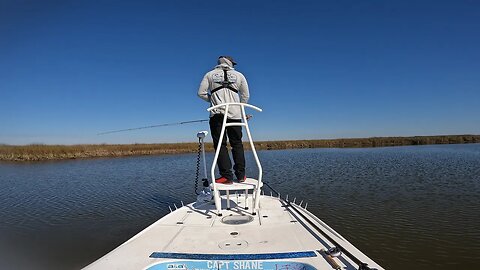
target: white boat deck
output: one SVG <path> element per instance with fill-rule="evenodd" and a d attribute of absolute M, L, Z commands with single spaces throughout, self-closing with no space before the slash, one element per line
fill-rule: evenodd
<path fill-rule="evenodd" d="M 290 208 L 295 207 L 343 247 L 359 259 L 366 263 L 372 268 L 383 269 L 333 230 L 310 213 L 296 205 L 287 206 L 277 198 L 268 196 L 260 196 L 260 208 L 257 215 L 253 215 L 243 208 L 244 200 L 243 196 L 230 195 L 231 210 L 225 210 L 226 199 L 222 197 L 222 216 L 216 216 L 215 204 L 207 203 L 186 205 L 165 216 L 114 250 L 90 265 L 85 269 L 266 269 L 293 269 L 300 266 L 288 263 L 296 262 L 308 265 L 302 269 L 334 269 L 327 261 L 324 254 L 320 250 L 332 247 L 331 243 L 295 212 Z M 334 259 L 342 269 L 358 269 L 358 265 L 343 255 Z M 245 224 L 227 224 L 221 221 L 230 220 L 234 223 L 242 219 L 253 220 Z M 199 262 L 195 267 L 189 267 L 185 262 Z M 273 258 L 259 260 L 262 254 Z M 167 262 L 179 264 L 164 264 Z"/>

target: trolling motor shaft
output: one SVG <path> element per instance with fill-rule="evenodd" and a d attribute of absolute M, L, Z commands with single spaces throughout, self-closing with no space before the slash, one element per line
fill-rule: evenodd
<path fill-rule="evenodd" d="M 204 139 L 208 134 L 208 131 L 201 131 L 197 133 L 197 136 L 199 140 L 199 150 L 197 158 L 197 169 L 195 183 L 195 191 L 197 194 L 197 202 L 206 202 L 211 201 L 212 197 L 212 194 L 208 180 L 207 173 L 205 154 Z M 202 184 L 203 188 L 201 192 L 197 193 L 198 180 L 199 172 L 198 172 L 200 165 L 199 166 L 200 156 L 200 151 L 202 154 L 203 168 L 204 174 L 204 178 L 202 178 Z"/>
<path fill-rule="evenodd" d="M 202 157 L 204 170 L 204 178 L 201 180 L 204 181 L 204 185 L 205 185 L 205 181 L 206 179 L 208 185 L 208 180 L 207 173 L 205 155 L 204 138 L 208 135 L 208 131 L 201 131 L 197 133 L 197 137 L 198 137 L 201 144 Z"/>

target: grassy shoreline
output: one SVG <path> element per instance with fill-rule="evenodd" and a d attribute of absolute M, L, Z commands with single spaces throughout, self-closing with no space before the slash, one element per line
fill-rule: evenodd
<path fill-rule="evenodd" d="M 163 143 L 161 144 L 111 144 L 67 145 L 26 145 L 22 146 L 8 145 L 0 145 L 0 161 L 13 161 L 17 162 L 28 161 L 58 160 L 69 159 L 77 159 L 101 157 L 114 157 L 148 155 L 173 154 L 186 153 L 193 153 L 197 151 L 198 147 L 198 143 Z M 480 135 L 442 135 L 438 136 L 389 137 L 335 139 L 307 140 L 273 141 L 263 141 L 255 142 L 256 150 L 298 149 L 296 148 L 350 148 L 373 147 L 399 146 L 416 145 L 447 144 L 480 143 Z M 206 151 L 213 151 L 213 145 L 210 143 L 206 143 Z M 246 149 L 250 148 L 247 142 L 245 144 Z"/>

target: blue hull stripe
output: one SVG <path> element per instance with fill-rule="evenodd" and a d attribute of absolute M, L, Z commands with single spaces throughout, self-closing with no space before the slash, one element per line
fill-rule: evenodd
<path fill-rule="evenodd" d="M 178 253 L 154 252 L 148 257 L 153 258 L 176 259 L 202 260 L 258 260 L 281 259 L 298 258 L 317 257 L 316 253 L 313 251 L 305 251 L 301 252 L 274 253 L 258 254 L 200 254 Z"/>

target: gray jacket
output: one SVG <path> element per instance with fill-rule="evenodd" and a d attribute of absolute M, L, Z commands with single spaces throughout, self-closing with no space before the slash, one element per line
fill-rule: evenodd
<path fill-rule="evenodd" d="M 213 106 L 224 103 L 236 102 L 247 103 L 249 98 L 249 88 L 246 79 L 243 74 L 237 71 L 232 67 L 227 64 L 219 64 L 211 71 L 205 74 L 198 91 L 198 96 L 202 99 L 208 102 Z M 219 87 L 224 80 L 224 70 L 227 70 L 228 81 L 231 82 L 230 86 L 239 92 L 237 93 L 227 88 L 222 88 L 212 93 L 210 92 L 215 88 Z M 239 106 L 231 106 L 229 110 L 228 119 L 241 119 L 241 111 Z M 225 114 L 225 108 L 220 108 L 212 111 L 210 117 L 214 114 Z"/>

